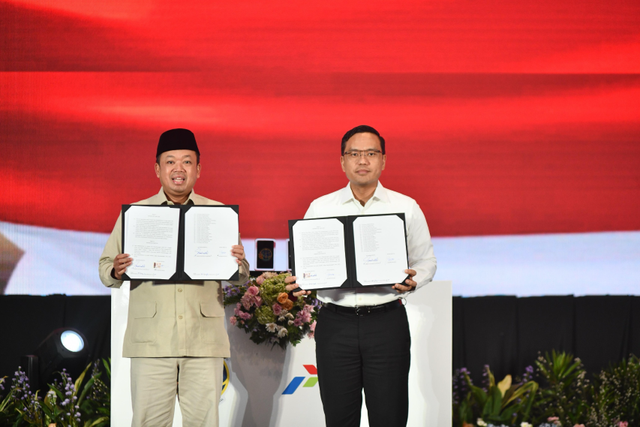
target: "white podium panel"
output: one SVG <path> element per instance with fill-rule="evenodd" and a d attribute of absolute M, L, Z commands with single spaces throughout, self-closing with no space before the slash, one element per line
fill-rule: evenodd
<path fill-rule="evenodd" d="M 253 344 L 246 333 L 235 327 L 227 325 L 231 346 L 231 359 L 226 361 L 230 380 L 221 397 L 220 408 L 220 427 L 298 427 L 302 422 L 306 427 L 325 426 L 315 370 L 315 342 L 311 339 L 305 339 L 295 347 L 289 346 L 286 351 L 264 345 Z M 435 281 L 407 297 L 407 308 L 412 338 L 410 379 L 409 427 L 439 427 L 451 425 L 452 320 L 451 281 Z M 112 290 L 112 335 L 111 426 L 130 426 L 132 417 L 130 392 L 129 359 L 122 358 L 122 344 L 126 327 L 129 293 L 126 283 L 122 288 Z M 179 427 L 183 424 L 177 402 L 173 426 Z M 362 426 L 367 426 L 366 405 L 363 405 Z M 233 314 L 233 307 L 228 307 L 226 311 L 227 319 Z"/>

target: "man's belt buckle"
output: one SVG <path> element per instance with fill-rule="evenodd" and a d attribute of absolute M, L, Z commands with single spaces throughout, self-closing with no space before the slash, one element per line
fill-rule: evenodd
<path fill-rule="evenodd" d="M 355 314 L 358 316 L 365 316 L 371 313 L 371 307 L 369 306 L 356 306 L 355 309 Z"/>

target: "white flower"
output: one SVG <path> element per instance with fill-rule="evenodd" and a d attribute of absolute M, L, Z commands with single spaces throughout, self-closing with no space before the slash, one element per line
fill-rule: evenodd
<path fill-rule="evenodd" d="M 267 323 L 265 326 L 266 330 L 271 333 L 275 332 L 276 328 L 276 324 L 274 323 Z"/>
<path fill-rule="evenodd" d="M 522 422 L 520 426 L 521 427 L 533 427 L 533 425 L 527 422 Z"/>
<path fill-rule="evenodd" d="M 283 327 L 279 329 L 277 334 L 279 338 L 281 338 L 287 335 L 288 332 L 286 328 Z"/>
<path fill-rule="evenodd" d="M 478 426 L 481 427 L 486 427 L 487 425 L 486 421 L 485 423 L 481 418 L 478 418 L 477 423 Z"/>

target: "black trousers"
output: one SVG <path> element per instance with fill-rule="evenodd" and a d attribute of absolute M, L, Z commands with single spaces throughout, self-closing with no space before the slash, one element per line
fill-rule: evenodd
<path fill-rule="evenodd" d="M 370 314 L 366 316 L 336 312 L 323 308 L 319 312 L 315 334 L 318 375 L 319 385 L 327 427 L 360 427 L 363 388 L 371 427 L 406 427 L 408 415 L 408 378 L 410 363 L 410 348 L 411 340 L 405 307 L 399 304 L 398 308 L 390 311 Z"/>

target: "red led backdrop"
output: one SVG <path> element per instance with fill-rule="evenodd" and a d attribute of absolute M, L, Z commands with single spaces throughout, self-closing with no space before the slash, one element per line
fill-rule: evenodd
<path fill-rule="evenodd" d="M 640 3 L 636 1 L 421 1 L 393 3 L 385 1 L 240 2 L 145 0 L 141 1 L 19 0 L 0 2 L 0 131 L 3 175 L 1 221 L 68 229 L 110 232 L 121 205 L 147 197 L 160 189 L 152 167 L 159 133 L 174 126 L 192 128 L 201 147 L 203 170 L 195 190 L 204 195 L 240 207 L 243 237 L 286 238 L 286 219 L 301 217 L 312 199 L 347 184 L 339 165 L 339 139 L 344 132 L 357 124 L 371 124 L 387 138 L 388 161 L 381 180 L 386 186 L 414 197 L 424 210 L 434 236 L 640 230 Z"/>

